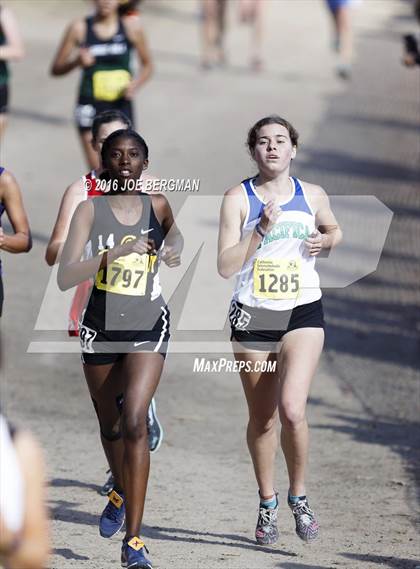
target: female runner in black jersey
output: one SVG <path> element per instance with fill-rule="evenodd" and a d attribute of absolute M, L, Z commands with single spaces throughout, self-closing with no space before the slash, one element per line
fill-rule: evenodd
<path fill-rule="evenodd" d="M 99 166 L 96 154 L 91 144 L 91 127 L 96 114 L 109 110 L 121 110 L 134 125 L 132 102 L 136 92 L 152 75 L 152 62 L 140 18 L 127 14 L 120 17 L 118 0 L 94 0 L 95 12 L 91 17 L 75 19 L 67 29 L 51 66 L 51 75 L 58 76 L 66 74 L 79 67 L 82 71 L 78 99 L 75 111 L 76 125 L 79 131 L 81 142 L 89 167 L 94 170 Z M 133 76 L 130 59 L 132 50 L 136 53 L 138 59 L 141 64 L 139 73 Z"/>
<path fill-rule="evenodd" d="M 100 520 L 100 534 L 111 538 L 122 526 L 126 509 L 126 536 L 123 541 L 122 563 L 131 568 L 152 568 L 145 554 L 144 544 L 139 537 L 150 465 L 146 424 L 147 409 L 159 382 L 163 367 L 169 335 L 169 311 L 160 293 L 159 266 L 161 259 L 170 267 L 179 266 L 183 240 L 175 225 L 171 209 L 165 197 L 161 194 L 149 195 L 128 188 L 135 187 L 148 160 L 148 149 L 144 140 L 134 131 L 124 129 L 112 133 L 105 141 L 101 153 L 108 184 L 106 194 L 81 203 L 75 211 L 61 258 L 57 281 L 61 289 L 67 289 L 91 277 L 95 279 L 94 287 L 81 324 L 80 335 L 85 376 L 97 411 L 102 436 L 111 441 L 121 436 L 115 427 L 118 423 L 118 411 L 114 401 L 118 394 L 123 393 L 124 403 L 121 420 L 124 451 L 121 463 L 111 465 L 116 484 Z M 86 246 L 92 252 L 89 260 L 79 261 Z"/>

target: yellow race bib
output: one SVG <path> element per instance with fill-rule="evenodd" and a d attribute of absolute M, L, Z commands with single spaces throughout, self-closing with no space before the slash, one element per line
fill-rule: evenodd
<path fill-rule="evenodd" d="M 103 101 L 114 101 L 123 97 L 124 91 L 131 81 L 131 74 L 126 70 L 104 70 L 94 72 L 93 77 L 93 95 L 95 99 Z"/>
<path fill-rule="evenodd" d="M 96 276 L 95 284 L 98 289 L 117 294 L 136 296 L 144 296 L 146 292 L 147 278 L 149 267 L 153 267 L 152 256 L 145 254 L 140 255 L 136 253 L 132 253 L 124 257 L 120 257 L 99 271 Z"/>
<path fill-rule="evenodd" d="M 268 258 L 266 259 L 256 259 L 254 266 L 254 296 L 257 298 L 262 298 L 279 300 L 294 299 L 299 296 L 300 288 L 300 259 L 276 259 Z"/>

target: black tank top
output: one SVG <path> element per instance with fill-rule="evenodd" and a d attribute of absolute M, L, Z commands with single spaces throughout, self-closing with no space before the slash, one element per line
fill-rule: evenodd
<path fill-rule="evenodd" d="M 104 40 L 97 37 L 93 29 L 94 21 L 94 16 L 86 18 L 86 38 L 83 47 L 88 47 L 90 52 L 95 58 L 95 64 L 83 71 L 80 89 L 80 96 L 84 97 L 88 97 L 98 100 L 111 102 L 123 98 L 123 92 L 131 80 L 130 65 L 130 52 L 132 45 L 126 34 L 126 31 L 120 18 L 118 21 L 118 30 L 110 39 Z"/>
<path fill-rule="evenodd" d="M 0 60 L 0 86 L 4 85 L 8 83 L 9 76 L 9 72 L 7 64 L 5 60 Z M 6 38 L 3 30 L 0 23 L 0 46 L 5 45 L 6 43 Z M 1 12 L 1 5 L 0 7 L 0 14 Z"/>
<path fill-rule="evenodd" d="M 156 253 L 139 255 L 135 253 L 119 258 L 97 272 L 89 302 L 86 310 L 84 322 L 91 319 L 100 327 L 106 330 L 128 330 L 151 329 L 161 313 L 160 307 L 163 302 L 159 280 L 159 269 L 160 261 L 158 253 L 162 246 L 164 238 L 164 232 L 153 210 L 151 196 L 140 193 L 139 198 L 142 203 L 142 211 L 139 221 L 134 225 L 124 225 L 117 220 L 112 210 L 107 196 L 96 197 L 92 199 L 94 210 L 94 218 L 87 246 L 87 252 L 93 256 L 102 254 L 109 249 L 132 240 L 147 239 L 153 240 Z"/>

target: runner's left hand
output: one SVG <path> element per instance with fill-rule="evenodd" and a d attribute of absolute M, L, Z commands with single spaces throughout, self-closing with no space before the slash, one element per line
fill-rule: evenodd
<path fill-rule="evenodd" d="M 167 266 L 171 268 L 179 266 L 181 263 L 181 257 L 178 251 L 173 247 L 168 246 L 163 248 L 161 255 L 161 259 L 164 261 Z"/>
<path fill-rule="evenodd" d="M 126 88 L 124 92 L 124 98 L 128 100 L 132 100 L 134 97 L 136 89 L 136 86 L 134 81 L 131 81 Z"/>
<path fill-rule="evenodd" d="M 315 256 L 319 254 L 323 247 L 323 234 L 316 230 L 312 232 L 304 242 L 305 245 L 310 256 Z"/>

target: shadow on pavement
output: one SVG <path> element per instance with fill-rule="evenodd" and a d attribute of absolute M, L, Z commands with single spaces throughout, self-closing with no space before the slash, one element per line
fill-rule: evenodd
<path fill-rule="evenodd" d="M 378 118 L 366 115 L 360 114 L 355 115 L 343 113 L 337 113 L 333 118 L 336 120 L 350 124 L 353 126 L 358 125 L 365 127 L 369 125 L 373 128 L 379 127 L 380 128 L 402 131 L 412 130 L 414 132 L 418 133 L 418 125 L 415 124 L 409 121 L 398 118 L 392 118 L 384 117 Z"/>
<path fill-rule="evenodd" d="M 305 165 L 314 171 L 320 170 L 324 173 L 335 173 L 344 177 L 349 175 L 359 177 L 377 180 L 383 178 L 400 182 L 401 178 L 415 182 L 418 181 L 419 172 L 418 169 L 398 164 L 393 164 L 388 160 L 380 160 L 361 157 L 351 153 L 330 149 L 321 150 L 315 149 L 306 149 L 305 154 Z"/>
<path fill-rule="evenodd" d="M 76 480 L 71 479 L 67 479 L 55 478 L 50 481 L 49 484 L 52 487 L 69 487 L 84 488 L 92 490 L 98 492 L 101 490 L 101 486 L 94 484 L 87 483 Z"/>
<path fill-rule="evenodd" d="M 189 543 L 196 543 L 206 545 L 221 545 L 225 547 L 244 549 L 291 557 L 296 556 L 295 553 L 287 551 L 258 546 L 253 540 L 243 536 L 232 534 L 225 534 L 206 532 L 200 532 L 180 528 L 152 526 L 142 525 L 142 536 L 153 539 L 165 541 L 173 541 Z M 94 526 L 98 525 L 99 515 L 86 512 L 75 509 L 81 503 L 58 500 L 50 500 L 50 513 L 51 519 L 63 522 L 83 525 Z M 182 534 L 186 537 L 180 537 L 175 534 Z M 217 539 L 205 539 L 213 537 Z M 68 550 L 58 550 L 61 551 L 70 551 Z"/>
<path fill-rule="evenodd" d="M 52 551 L 52 554 L 60 556 L 66 559 L 79 560 L 83 561 L 91 559 L 89 557 L 82 555 L 81 555 L 74 553 L 71 549 L 65 548 L 59 549 L 57 548 Z"/>
<path fill-rule="evenodd" d="M 73 508 L 80 506 L 82 503 L 75 502 L 71 502 L 60 500 L 50 500 L 50 507 L 49 505 L 51 519 L 63 522 L 83 525 L 96 526 L 99 522 L 99 515 L 81 511 Z"/>
<path fill-rule="evenodd" d="M 305 563 L 296 563 L 292 562 L 286 563 L 280 563 L 280 564 L 276 566 L 280 569 L 330 569 L 331 565 L 308 565 Z"/>
<path fill-rule="evenodd" d="M 364 554 L 342 553 L 342 556 L 355 561 L 359 561 L 372 563 L 376 563 L 382 567 L 387 567 L 393 569 L 414 569 L 420 564 L 420 560 L 417 561 L 408 559 L 398 558 L 386 556 L 381 556 L 369 554 Z M 358 566 L 362 568 L 359 564 Z"/>
<path fill-rule="evenodd" d="M 418 369 L 420 365 L 420 359 L 418 349 L 418 335 L 415 328 L 417 317 L 417 308 L 415 304 L 384 303 L 380 299 L 376 302 L 344 297 L 329 290 L 326 294 L 325 303 L 326 311 L 330 318 L 327 315 L 326 344 L 328 349 L 342 353 L 355 354 L 359 357 L 393 363 L 400 366 Z M 375 286 L 375 282 L 370 279 L 364 279 L 362 287 Z M 385 284 L 389 284 L 388 280 L 384 280 Z M 392 349 L 385 348 L 392 345 Z"/>
<path fill-rule="evenodd" d="M 207 532 L 200 532 L 179 528 L 155 526 L 145 526 L 142 527 L 142 535 L 149 538 L 167 541 L 173 541 L 191 543 L 195 543 L 211 545 L 221 545 L 225 547 L 239 548 L 277 555 L 282 555 L 295 558 L 298 554 L 288 551 L 275 549 L 267 547 L 263 547 L 256 544 L 254 540 L 246 537 L 234 534 L 226 534 Z M 173 534 L 184 534 L 188 537 L 180 537 Z M 218 539 L 205 539 L 207 536 L 216 538 Z M 232 544 L 223 540 L 232 540 Z"/>

